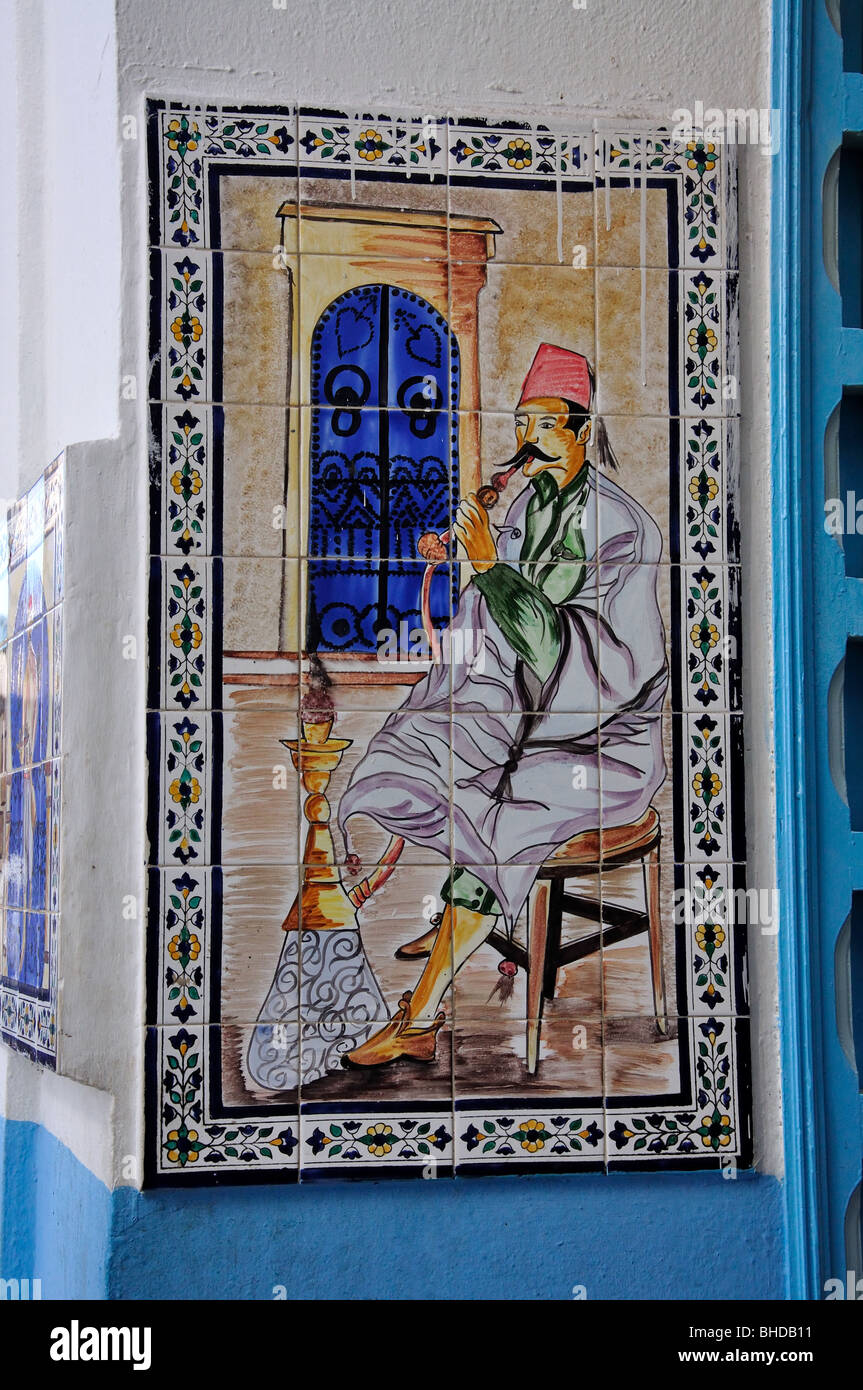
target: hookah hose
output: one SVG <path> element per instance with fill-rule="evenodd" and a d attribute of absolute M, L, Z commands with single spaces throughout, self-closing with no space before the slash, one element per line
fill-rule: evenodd
<path fill-rule="evenodd" d="M 391 840 L 379 863 L 368 877 L 347 890 L 349 898 L 355 908 L 359 909 L 386 881 L 392 873 L 405 845 L 405 839 L 395 835 Z M 361 869 L 362 865 L 358 855 L 349 853 L 344 864 L 349 874 L 357 874 Z"/>
<path fill-rule="evenodd" d="M 435 570 L 448 556 L 451 532 L 448 528 L 444 533 L 427 532 L 422 535 L 417 544 L 419 555 L 427 561 L 421 586 L 420 605 L 423 627 L 429 642 L 435 665 L 441 662 L 440 644 L 431 618 L 430 599 L 431 585 Z M 528 443 L 520 448 L 515 456 L 505 464 L 503 469 L 492 477 L 489 484 L 481 486 L 476 493 L 476 499 L 487 513 L 497 504 L 512 475 L 532 456 L 533 450 Z"/>

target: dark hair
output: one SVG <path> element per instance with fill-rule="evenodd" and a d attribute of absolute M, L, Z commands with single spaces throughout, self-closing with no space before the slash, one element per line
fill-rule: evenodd
<path fill-rule="evenodd" d="M 595 441 L 597 457 L 600 466 L 614 470 L 619 466 L 616 457 L 609 441 L 604 421 L 601 416 L 595 416 Z M 574 402 L 564 399 L 568 414 L 566 428 L 571 430 L 577 436 L 591 417 L 591 413 Z M 588 367 L 591 403 L 593 401 L 595 384 L 593 371 Z"/>

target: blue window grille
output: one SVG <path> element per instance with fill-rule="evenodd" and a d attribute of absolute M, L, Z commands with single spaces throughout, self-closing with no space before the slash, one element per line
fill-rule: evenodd
<path fill-rule="evenodd" d="M 459 358 L 457 344 L 444 317 L 420 295 L 386 284 L 367 284 L 340 295 L 323 311 L 313 334 L 311 357 L 312 419 L 310 457 L 309 574 L 307 651 L 375 653 L 381 633 L 421 630 L 420 593 L 423 566 L 418 559 L 417 542 L 425 531 L 447 531 L 458 486 L 458 452 L 455 413 L 458 404 Z M 448 566 L 434 575 L 431 587 L 431 617 L 436 628 L 448 624 L 456 591 Z"/>

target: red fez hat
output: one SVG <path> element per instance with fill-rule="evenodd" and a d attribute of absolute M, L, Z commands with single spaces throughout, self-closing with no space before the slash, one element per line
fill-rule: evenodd
<path fill-rule="evenodd" d="M 542 398 L 557 398 L 571 401 L 585 410 L 589 409 L 591 401 L 591 386 L 588 360 L 582 355 L 548 343 L 542 343 L 539 347 L 523 384 L 519 404 L 531 399 Z"/>

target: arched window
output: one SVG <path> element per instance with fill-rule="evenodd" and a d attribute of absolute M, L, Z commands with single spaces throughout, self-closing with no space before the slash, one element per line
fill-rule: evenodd
<path fill-rule="evenodd" d="M 369 284 L 345 292 L 324 309 L 312 338 L 308 621 L 306 647 L 308 651 L 375 652 L 381 630 L 420 629 L 419 591 L 421 572 L 416 545 L 423 532 L 447 530 L 458 487 L 457 409 L 459 374 L 458 347 L 445 319 L 432 305 L 415 293 L 386 284 Z M 431 611 L 436 626 L 447 625 L 457 585 L 444 565 L 432 582 Z"/>

